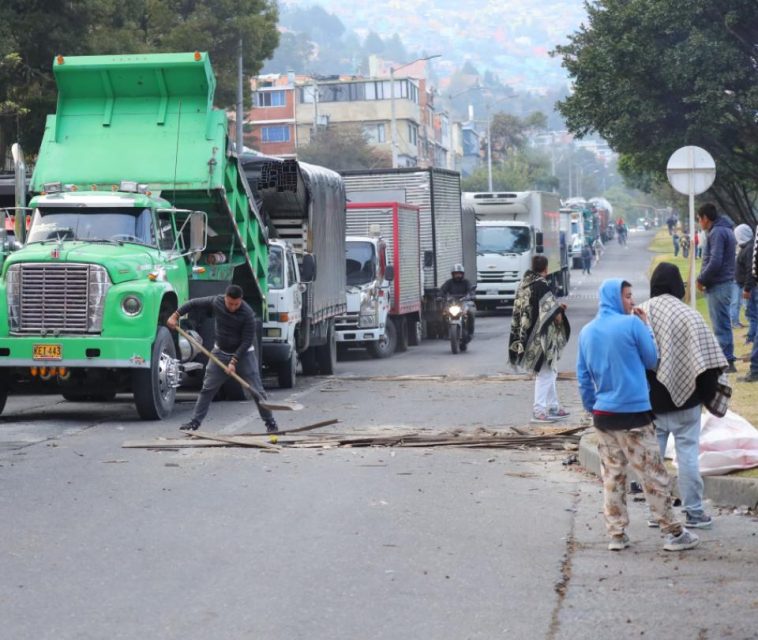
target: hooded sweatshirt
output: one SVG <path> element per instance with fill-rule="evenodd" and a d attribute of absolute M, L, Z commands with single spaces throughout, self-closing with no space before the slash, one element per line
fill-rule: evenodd
<path fill-rule="evenodd" d="M 650 411 L 651 407 L 645 369 L 655 369 L 658 355 L 651 328 L 636 316 L 624 313 L 621 292 L 623 279 L 606 279 L 599 288 L 599 309 L 595 318 L 580 331 L 577 367 L 577 374 L 583 406 L 588 411 L 615 413 L 638 413 Z"/>
<path fill-rule="evenodd" d="M 706 289 L 715 285 L 734 280 L 735 270 L 736 241 L 731 222 L 725 216 L 718 216 L 707 233 L 707 241 L 703 255 L 701 272 L 697 279 Z"/>
<path fill-rule="evenodd" d="M 753 254 L 753 233 L 750 227 L 745 224 L 740 224 L 735 229 L 735 236 L 737 244 L 739 248 L 736 263 L 735 280 L 744 290 L 749 291 L 756 286 L 756 282 L 752 272 Z"/>

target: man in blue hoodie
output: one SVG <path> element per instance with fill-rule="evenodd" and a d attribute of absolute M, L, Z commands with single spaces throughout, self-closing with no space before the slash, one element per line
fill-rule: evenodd
<path fill-rule="evenodd" d="M 688 531 L 676 517 L 672 508 L 671 481 L 658 451 L 645 369 L 655 369 L 658 355 L 651 327 L 644 311 L 634 307 L 631 284 L 621 279 L 608 279 L 603 282 L 599 291 L 600 301 L 598 315 L 580 331 L 577 375 L 583 407 L 592 414 L 597 434 L 604 494 L 604 517 L 610 540 L 608 548 L 616 552 L 630 546 L 625 530 L 629 523 L 626 501 L 627 469 L 629 463 L 640 478 L 650 510 L 665 536 L 664 550 L 679 551 L 694 548 L 699 542 L 698 537 Z"/>
<path fill-rule="evenodd" d="M 709 313 L 713 331 L 728 362 L 727 372 L 736 373 L 732 328 L 730 310 L 733 294 L 735 276 L 736 242 L 732 224 L 725 216 L 720 216 L 714 204 L 706 203 L 699 207 L 697 213 L 700 225 L 707 232 L 707 241 L 702 260 L 702 268 L 697 280 L 697 289 L 706 293 Z"/>

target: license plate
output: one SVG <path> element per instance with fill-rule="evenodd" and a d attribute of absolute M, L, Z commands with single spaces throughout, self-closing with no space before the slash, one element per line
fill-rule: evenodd
<path fill-rule="evenodd" d="M 62 346 L 59 344 L 35 344 L 33 347 L 33 359 L 38 360 L 49 360 L 51 359 L 58 360 L 62 359 Z"/>

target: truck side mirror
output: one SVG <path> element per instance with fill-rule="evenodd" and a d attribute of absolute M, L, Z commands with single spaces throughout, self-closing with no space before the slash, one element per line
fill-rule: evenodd
<path fill-rule="evenodd" d="M 538 255 L 544 253 L 544 237 L 542 232 L 535 232 L 535 250 Z"/>
<path fill-rule="evenodd" d="M 392 282 L 394 279 L 394 269 L 393 265 L 388 265 L 385 270 L 385 278 L 388 282 Z"/>
<path fill-rule="evenodd" d="M 317 266 L 315 257 L 311 254 L 307 253 L 303 255 L 300 267 L 301 282 L 309 283 L 312 282 L 316 279 L 317 271 Z"/>
<path fill-rule="evenodd" d="M 27 235 L 26 218 L 26 194 L 27 190 L 26 177 L 26 167 L 24 154 L 22 148 L 18 143 L 14 143 L 11 148 L 14 166 L 15 217 L 14 228 L 15 241 L 21 246 L 25 244 Z"/>
<path fill-rule="evenodd" d="M 207 243 L 207 215 L 205 212 L 195 211 L 190 214 L 190 244 L 189 253 L 200 253 L 205 250 Z"/>
<path fill-rule="evenodd" d="M 430 268 L 434 266 L 434 256 L 433 251 L 429 250 L 424 252 L 423 260 L 423 264 L 424 268 Z"/>

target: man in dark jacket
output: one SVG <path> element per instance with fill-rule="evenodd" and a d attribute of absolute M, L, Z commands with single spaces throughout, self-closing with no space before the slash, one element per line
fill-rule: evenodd
<path fill-rule="evenodd" d="M 707 232 L 707 242 L 703 256 L 701 272 L 697 279 L 697 289 L 706 293 L 710 318 L 714 333 L 729 364 L 727 369 L 731 373 L 736 372 L 732 328 L 730 314 L 735 268 L 736 242 L 731 222 L 725 217 L 719 215 L 715 206 L 711 202 L 700 206 L 697 213 L 701 227 Z"/>
<path fill-rule="evenodd" d="M 718 378 L 727 363 L 718 343 L 700 314 L 681 301 L 685 294 L 684 284 L 677 266 L 665 262 L 658 265 L 652 275 L 650 285 L 650 300 L 639 306 L 647 313 L 658 348 L 659 357 L 657 371 L 647 370 L 655 429 L 661 455 L 664 456 L 669 435 L 674 435 L 678 466 L 678 483 L 686 518 L 685 525 L 690 528 L 709 528 L 713 520 L 703 509 L 703 483 L 699 470 L 699 447 L 702 406 L 715 396 Z M 658 526 L 657 522 L 649 520 L 650 526 Z"/>
<path fill-rule="evenodd" d="M 441 295 L 445 297 L 449 296 L 459 299 L 466 305 L 467 329 L 469 337 L 473 337 L 475 325 L 475 305 L 473 301 L 476 286 L 471 284 L 469 280 L 465 278 L 465 271 L 462 264 L 456 263 L 451 270 L 451 278 L 446 281 L 442 286 L 440 290 Z"/>
<path fill-rule="evenodd" d="M 758 382 L 758 335 L 756 335 L 752 346 L 752 350 L 750 358 L 750 368 L 747 374 L 741 378 L 741 381 L 748 382 Z M 754 281 L 758 281 L 758 233 L 754 233 L 754 237 L 752 257 L 751 274 Z"/>
<path fill-rule="evenodd" d="M 180 317 L 192 310 L 204 310 L 213 314 L 215 322 L 215 344 L 212 352 L 232 373 L 236 373 L 250 385 L 255 392 L 254 397 L 261 418 L 265 423 L 267 432 L 277 432 L 278 428 L 271 411 L 260 406 L 259 399 L 266 400 L 267 396 L 264 391 L 254 350 L 255 326 L 255 314 L 251 307 L 242 299 L 243 291 L 238 285 L 230 285 L 226 290 L 225 294 L 194 299 L 186 303 L 170 316 L 166 324 L 171 330 L 175 330 Z M 190 431 L 197 430 L 206 416 L 210 405 L 217 392 L 230 377 L 213 360 L 209 360 L 206 367 L 202 389 L 196 402 L 191 420 L 181 426 L 181 430 Z"/>
<path fill-rule="evenodd" d="M 748 322 L 748 331 L 746 339 L 746 343 L 754 342 L 758 328 L 758 289 L 752 273 L 753 253 L 753 232 L 748 224 L 740 224 L 735 229 L 735 236 L 738 247 L 735 278 L 741 296 L 746 302 L 746 315 Z"/>

